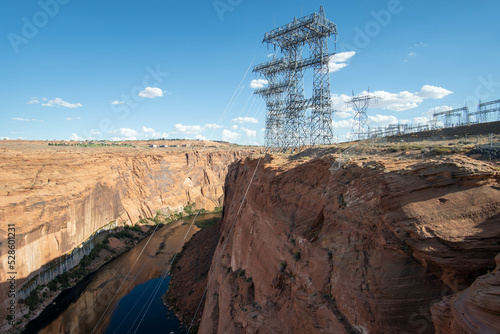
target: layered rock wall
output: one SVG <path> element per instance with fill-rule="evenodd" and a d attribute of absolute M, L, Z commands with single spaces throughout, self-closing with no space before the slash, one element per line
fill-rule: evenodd
<path fill-rule="evenodd" d="M 447 296 L 467 288 L 479 276 L 495 268 L 495 257 L 500 251 L 500 178 L 498 168 L 460 155 L 426 161 L 399 160 L 378 158 L 354 159 L 337 170 L 329 171 L 332 162 L 329 158 L 315 159 L 306 163 L 268 157 L 260 161 L 255 159 L 233 164 L 226 179 L 225 200 L 221 237 L 212 261 L 213 275 L 209 282 L 200 329 L 200 333 L 417 333 L 434 333 L 434 325 L 429 308 Z"/>
<path fill-rule="evenodd" d="M 9 223 L 16 227 L 16 261 L 15 266 L 18 289 L 30 279 L 39 273 L 40 268 L 53 260 L 72 253 L 75 248 L 83 245 L 97 231 L 111 224 L 135 223 L 144 218 L 156 216 L 156 210 L 172 211 L 181 210 L 188 202 L 196 204 L 195 208 L 210 210 L 223 205 L 223 185 L 229 164 L 251 154 L 251 150 L 218 149 L 175 151 L 126 148 L 58 148 L 42 149 L 38 146 L 34 148 L 4 148 L 0 153 L 0 257 L 2 265 L 0 269 L 0 284 L 7 280 L 7 228 Z"/>

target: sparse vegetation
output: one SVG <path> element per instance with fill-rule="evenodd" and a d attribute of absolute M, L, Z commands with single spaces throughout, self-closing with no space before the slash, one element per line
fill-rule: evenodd
<path fill-rule="evenodd" d="M 24 301 L 25 304 L 29 307 L 30 311 L 34 311 L 39 303 L 40 303 L 40 299 L 38 293 L 40 287 L 38 287 L 32 291 Z"/>
<path fill-rule="evenodd" d="M 280 260 L 279 267 L 279 272 L 284 272 L 287 266 L 287 263 L 286 262 L 282 260 L 281 262 Z"/>
<path fill-rule="evenodd" d="M 192 203 L 188 202 L 188 203 L 184 208 L 184 212 L 189 216 L 193 215 L 195 212 L 193 211 L 195 206 L 195 203 Z"/>
<path fill-rule="evenodd" d="M 213 218 L 199 221 L 195 222 L 195 224 L 198 228 L 203 229 L 214 225 L 220 221 L 220 218 L 214 217 Z"/>
<path fill-rule="evenodd" d="M 297 262 L 300 258 L 301 254 L 300 251 L 298 251 L 294 253 L 293 256 L 293 260 Z"/>

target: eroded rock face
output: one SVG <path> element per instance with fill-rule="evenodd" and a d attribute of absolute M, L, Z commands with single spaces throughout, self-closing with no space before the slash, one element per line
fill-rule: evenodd
<path fill-rule="evenodd" d="M 223 185 L 229 163 L 251 154 L 250 150 L 238 150 L 231 148 L 197 150 L 191 149 L 171 151 L 167 148 L 154 150 L 127 148 L 50 148 L 39 146 L 22 146 L 1 147 L 0 154 L 0 257 L 2 263 L 7 263 L 7 224 L 14 224 L 16 231 L 16 267 L 18 288 L 44 265 L 77 247 L 99 229 L 113 221 L 119 224 L 127 222 L 135 223 L 144 218 L 156 216 L 156 209 L 181 210 L 188 202 L 196 203 L 196 208 L 210 210 L 223 205 Z M 8 269 L 3 264 L 0 270 L 0 285 L 6 281 Z"/>
<path fill-rule="evenodd" d="M 495 270 L 485 275 L 478 277 L 470 287 L 459 293 L 447 297 L 441 302 L 434 305 L 431 309 L 435 327 L 437 333 L 496 333 L 500 333 L 500 254 L 496 256 L 497 266 Z"/>
<path fill-rule="evenodd" d="M 478 276 L 495 267 L 494 256 L 500 252 L 500 200 L 499 173 L 494 167 L 465 157 L 456 156 L 424 162 L 412 161 L 391 161 L 378 158 L 352 161 L 339 170 L 330 172 L 331 161 L 318 159 L 303 163 L 268 158 L 260 160 L 249 160 L 232 165 L 227 176 L 221 238 L 212 262 L 213 276 L 209 283 L 206 301 L 199 333 L 333 333 L 352 332 L 375 333 L 431 333 L 435 331 L 429 308 L 446 296 L 469 286 Z M 244 269 L 245 276 L 234 275 Z"/>

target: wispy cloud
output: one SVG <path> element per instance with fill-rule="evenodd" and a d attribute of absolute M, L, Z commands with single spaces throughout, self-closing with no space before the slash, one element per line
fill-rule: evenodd
<path fill-rule="evenodd" d="M 347 51 L 349 52 L 344 52 L 338 53 L 332 56 L 328 64 L 328 71 L 331 72 L 335 72 L 347 66 L 348 64 L 348 60 L 353 57 L 356 53 L 355 51 Z"/>
<path fill-rule="evenodd" d="M 374 103 L 370 104 L 370 108 L 380 108 L 395 111 L 402 111 L 418 107 L 425 99 L 440 99 L 448 95 L 453 93 L 453 92 L 442 87 L 427 85 L 423 85 L 419 91 L 414 93 L 406 91 L 402 91 L 398 93 L 393 93 L 381 90 L 370 93 L 379 99 Z M 352 106 L 346 103 L 353 97 L 343 94 L 339 95 L 335 94 L 331 97 L 333 110 L 336 110 L 335 117 L 348 118 L 353 116 Z M 359 94 L 362 95 L 367 94 L 366 91 Z"/>
<path fill-rule="evenodd" d="M 204 130 L 204 129 L 202 126 L 198 125 L 189 125 L 175 124 L 174 128 L 175 128 L 176 133 L 183 134 L 187 135 L 198 134 Z"/>
<path fill-rule="evenodd" d="M 48 100 L 46 103 L 42 103 L 42 106 L 47 107 L 57 107 L 59 106 L 69 108 L 76 108 L 84 106 L 80 103 L 70 103 L 60 98 L 56 98 L 52 100 Z"/>
<path fill-rule="evenodd" d="M 79 117 L 67 117 L 66 120 L 68 121 L 79 120 L 82 118 L 78 116 Z"/>
<path fill-rule="evenodd" d="M 33 119 L 29 119 L 17 117 L 15 117 L 11 119 L 15 121 L 32 122 L 30 121 L 37 122 L 43 122 L 43 120 Z"/>
<path fill-rule="evenodd" d="M 206 124 L 205 123 L 204 128 L 209 129 L 216 129 L 223 128 L 223 126 L 222 125 L 214 124 Z"/>
<path fill-rule="evenodd" d="M 258 120 L 256 118 L 250 117 L 239 117 L 232 119 L 231 122 L 236 123 L 258 123 Z"/>

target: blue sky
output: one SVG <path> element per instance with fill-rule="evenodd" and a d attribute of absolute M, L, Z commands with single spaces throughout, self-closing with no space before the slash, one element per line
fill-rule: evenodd
<path fill-rule="evenodd" d="M 53 139 L 143 139 L 155 137 L 215 139 L 247 144 L 262 144 L 264 140 L 265 108 L 263 101 L 252 93 L 259 77 L 248 70 L 250 66 L 269 60 L 270 51 L 261 43 L 264 33 L 293 19 L 319 10 L 319 5 L 324 5 L 327 18 L 337 24 L 339 35 L 336 52 L 341 53 L 330 65 L 334 107 L 339 110 L 334 120 L 335 131 L 341 141 L 345 139 L 352 120 L 352 111 L 342 102 L 353 92 L 360 93 L 369 87 L 380 99 L 368 112 L 371 127 L 397 122 L 425 122 L 434 108 L 462 107 L 466 103 L 475 111 L 479 97 L 484 101 L 500 99 L 500 40 L 499 2 L 494 0 L 472 1 L 385 0 L 301 1 L 222 0 L 192 1 L 109 1 L 55 0 L 25 1 L 5 0 L 0 15 L 0 138 Z"/>

